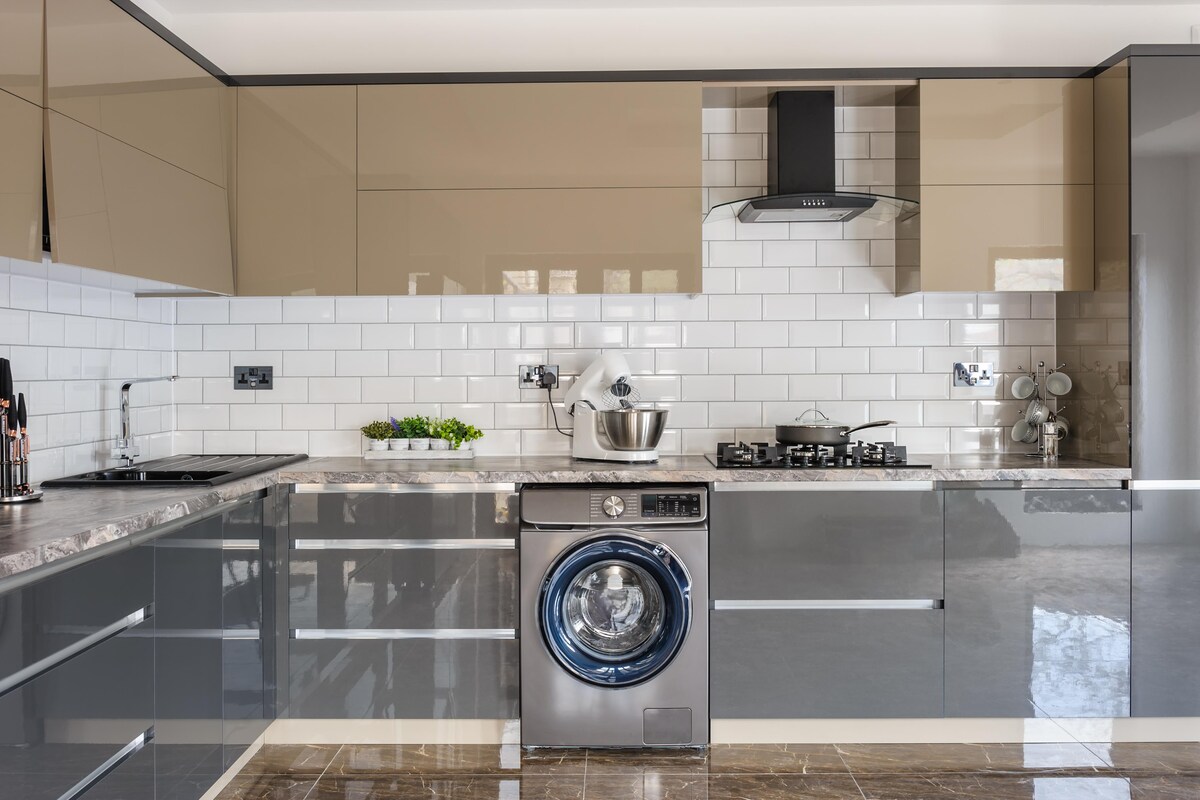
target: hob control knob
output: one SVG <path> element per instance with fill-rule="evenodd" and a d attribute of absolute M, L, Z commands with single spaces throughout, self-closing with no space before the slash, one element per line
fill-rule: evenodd
<path fill-rule="evenodd" d="M 603 513 L 610 518 L 616 518 L 621 516 L 625 509 L 625 503 L 619 496 L 610 496 L 605 498 L 602 504 Z"/>

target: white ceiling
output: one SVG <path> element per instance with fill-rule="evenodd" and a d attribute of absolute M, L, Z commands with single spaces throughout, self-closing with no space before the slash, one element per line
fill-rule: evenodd
<path fill-rule="evenodd" d="M 1200 25 L 1200 1 L 1041 0 L 798 0 L 436 0 L 135 0 L 150 14 L 230 75 L 277 74 L 621 70 L 682 70 L 972 66 L 1091 66 L 1130 43 L 1182 43 L 1190 41 L 1192 25 Z"/>

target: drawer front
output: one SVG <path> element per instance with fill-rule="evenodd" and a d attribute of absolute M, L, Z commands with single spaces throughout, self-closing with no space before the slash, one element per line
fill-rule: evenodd
<path fill-rule="evenodd" d="M 360 539 L 514 539 L 518 532 L 518 502 L 515 490 L 509 489 L 492 492 L 440 491 L 441 487 L 429 486 L 413 491 L 387 492 L 304 492 L 303 487 L 291 496 L 289 503 L 290 534 L 293 540 Z"/>
<path fill-rule="evenodd" d="M 516 640 L 411 640 L 295 640 L 290 643 L 290 715 L 294 718 L 377 719 L 512 719 L 518 716 L 519 679 L 518 644 Z"/>
<path fill-rule="evenodd" d="M 7 787 L 20 786 L 22 800 L 56 800 L 154 725 L 153 668 L 153 620 L 148 620 L 63 662 L 30 681 L 0 696 L 0 771 Z"/>
<path fill-rule="evenodd" d="M 711 617 L 711 713 L 714 718 L 901 718 L 938 717 L 942 716 L 943 658 L 943 612 L 939 610 L 785 610 L 777 611 L 714 611 Z"/>
<path fill-rule="evenodd" d="M 941 493 L 930 491 L 831 491 L 715 492 L 711 497 L 711 593 L 715 600 L 942 599 L 943 595 L 943 503 Z"/>
<path fill-rule="evenodd" d="M 295 629 L 509 629 L 517 627 L 518 562 L 516 549 L 414 549 L 390 550 L 292 550 L 290 561 L 290 626 Z"/>

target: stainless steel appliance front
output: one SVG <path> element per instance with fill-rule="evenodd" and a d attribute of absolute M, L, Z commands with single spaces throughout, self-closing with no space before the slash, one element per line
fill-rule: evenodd
<path fill-rule="evenodd" d="M 625 747 L 707 745 L 709 733 L 708 688 L 708 588 L 707 489 L 689 486 L 625 487 L 529 487 L 522 492 L 521 567 L 521 743 L 527 747 L 556 746 Z"/>

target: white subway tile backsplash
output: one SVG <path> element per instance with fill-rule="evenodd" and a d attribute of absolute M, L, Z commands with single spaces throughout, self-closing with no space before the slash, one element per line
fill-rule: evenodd
<path fill-rule="evenodd" d="M 732 320 L 755 320 L 762 319 L 765 297 L 758 294 L 752 294 L 742 295 L 734 294 L 732 295 L 715 295 L 709 298 L 709 312 L 708 319 L 713 321 Z"/>
<path fill-rule="evenodd" d="M 414 384 L 416 379 L 409 377 L 363 377 L 361 385 L 361 400 L 365 403 L 390 403 L 412 402 L 414 398 Z"/>
<path fill-rule="evenodd" d="M 923 310 L 924 319 L 975 319 L 977 315 L 977 295 L 973 294 L 951 293 L 929 293 L 924 295 Z"/>
<path fill-rule="evenodd" d="M 601 300 L 600 296 L 579 295 L 577 296 L 549 296 L 548 301 L 548 318 L 552 321 L 596 321 L 601 319 Z"/>
<path fill-rule="evenodd" d="M 708 351 L 708 372 L 713 375 L 730 374 L 740 375 L 761 373 L 763 365 L 763 354 L 761 349 L 751 348 L 713 348 Z"/>
<path fill-rule="evenodd" d="M 760 159 L 764 157 L 763 144 L 764 137 L 757 133 L 722 133 L 708 134 L 709 159 L 718 161 L 725 160 L 745 160 Z"/>
<path fill-rule="evenodd" d="M 740 348 L 749 348 L 777 346 L 789 339 L 789 323 L 785 321 L 743 321 L 735 323 L 735 345 Z"/>
<path fill-rule="evenodd" d="M 569 323 L 529 323 L 521 326 L 522 336 L 521 346 L 530 348 L 571 347 L 574 341 L 574 326 Z"/>
<path fill-rule="evenodd" d="M 496 296 L 495 301 L 494 313 L 496 321 L 523 322 L 538 322 L 547 320 L 548 301 L 545 296 Z"/>
<path fill-rule="evenodd" d="M 826 294 L 817 296 L 816 305 L 817 320 L 864 320 L 869 318 L 870 300 L 870 295 L 830 294 Z"/>
<path fill-rule="evenodd" d="M 951 324 L 951 346 L 970 346 L 997 345 L 1001 344 L 1003 322 L 953 320 Z"/>
<path fill-rule="evenodd" d="M 309 350 L 308 337 L 309 326 L 304 324 L 269 324 L 269 325 L 255 325 L 255 345 L 258 349 L 279 350 Z"/>
<path fill-rule="evenodd" d="M 810 375 L 789 375 L 789 398 L 794 401 L 811 402 L 821 400 L 839 400 L 842 396 L 842 374 L 812 374 Z"/>
<path fill-rule="evenodd" d="M 418 323 L 437 322 L 441 320 L 442 298 L 435 296 L 421 297 L 401 296 L 388 298 L 388 321 L 394 323 Z"/>
<path fill-rule="evenodd" d="M 938 320 L 900 320 L 897 324 L 897 344 L 901 346 L 946 346 L 950 344 L 950 321 Z M 925 367 L 929 369 L 929 362 L 927 358 Z"/>
<path fill-rule="evenodd" d="M 730 321 L 686 322 L 681 323 L 682 335 L 682 346 L 692 348 L 712 348 L 731 347 L 734 342 L 734 323 Z"/>
<path fill-rule="evenodd" d="M 517 348 L 521 346 L 521 323 L 505 322 L 503 323 L 470 323 L 468 327 L 468 347 L 475 349 L 500 348 Z"/>
<path fill-rule="evenodd" d="M 282 318 L 284 323 L 314 323 L 333 322 L 335 315 L 335 297 L 283 297 L 282 302 Z"/>
<path fill-rule="evenodd" d="M 816 315 L 816 299 L 814 294 L 790 294 L 786 295 L 762 295 L 762 318 L 769 320 L 814 320 Z M 754 295 L 740 295 L 739 298 L 754 299 Z M 745 316 L 740 319 L 757 319 L 757 316 Z"/>
<path fill-rule="evenodd" d="M 896 322 L 887 320 L 880 321 L 847 321 L 843 323 L 842 343 L 846 346 L 863 347 L 888 347 L 896 344 Z"/>
<path fill-rule="evenodd" d="M 495 369 L 495 352 L 491 350 L 463 350 L 459 351 L 448 351 L 442 354 L 442 374 L 448 376 L 462 375 L 467 376 L 484 376 L 493 374 Z"/>
<path fill-rule="evenodd" d="M 230 322 L 229 315 L 229 300 L 222 298 L 187 298 L 176 301 L 176 322 L 184 324 L 201 324 L 205 323 L 226 324 Z M 105 291 L 111 301 L 113 294 Z M 99 298 L 95 302 L 100 303 Z"/>
<path fill-rule="evenodd" d="M 872 347 L 870 357 L 870 368 L 872 373 L 882 373 L 886 372 L 901 373 L 918 373 L 923 371 L 923 349 L 918 347 Z"/>
<path fill-rule="evenodd" d="M 677 322 L 631 322 L 628 326 L 628 345 L 632 348 L 671 348 L 680 347 L 682 338 L 681 324 Z"/>
<path fill-rule="evenodd" d="M 389 353 L 385 350 L 359 350 L 357 351 L 337 351 L 335 361 L 335 375 L 342 377 L 381 376 L 389 375 Z"/>
<path fill-rule="evenodd" d="M 1004 323 L 1004 345 L 1037 345 L 1054 341 L 1055 333 L 1055 324 L 1053 320 L 1034 320 L 1009 320 Z"/>
<path fill-rule="evenodd" d="M 625 347 L 627 343 L 627 327 L 625 323 L 593 322 L 575 324 L 575 345 L 579 347 L 604 348 Z"/>
<path fill-rule="evenodd" d="M 733 401 L 735 397 L 735 378 L 731 375 L 709 375 L 705 376 L 682 376 L 681 381 L 681 399 L 688 402 L 707 401 Z"/>
<path fill-rule="evenodd" d="M 792 292 L 799 295 L 808 294 L 823 294 L 840 293 L 842 289 L 842 269 L 825 267 L 804 267 L 789 269 L 789 284 Z"/>
<path fill-rule="evenodd" d="M 789 323 L 789 345 L 793 347 L 835 347 L 842 345 L 842 323 L 832 321 L 799 321 Z"/>
<path fill-rule="evenodd" d="M 334 319 L 339 323 L 382 323 L 388 321 L 388 314 L 387 297 L 337 297 L 335 301 Z"/>
<path fill-rule="evenodd" d="M 713 267 L 763 267 L 763 241 L 710 241 L 709 246 L 709 264 Z M 743 291 L 739 285 L 739 291 Z"/>
<path fill-rule="evenodd" d="M 625 295 L 623 296 L 609 296 L 602 298 L 602 320 L 609 321 L 654 320 L 654 297 L 647 295 Z"/>
<path fill-rule="evenodd" d="M 228 322 L 236 324 L 259 324 L 282 323 L 282 298 L 265 298 L 253 297 L 251 298 L 232 298 L 228 299 Z"/>
<path fill-rule="evenodd" d="M 816 266 L 817 252 L 817 241 L 801 241 L 785 240 L 783 241 L 767 241 L 762 244 L 763 266 L 768 267 L 801 267 Z"/>
<path fill-rule="evenodd" d="M 419 323 L 414 326 L 414 347 L 419 350 L 466 349 L 467 343 L 468 325 L 463 323 Z"/>
<path fill-rule="evenodd" d="M 442 298 L 441 320 L 448 323 L 457 322 L 490 322 L 494 320 L 494 301 L 492 297 L 470 296 L 447 296 Z"/>
<path fill-rule="evenodd" d="M 654 319 L 665 321 L 704 320 L 709 318 L 709 297 L 701 295 L 693 296 L 671 295 L 654 297 L 655 306 Z"/>
<path fill-rule="evenodd" d="M 816 255 L 816 265 L 841 267 L 852 266 L 870 266 L 870 242 L 861 240 L 825 240 L 817 242 Z"/>

